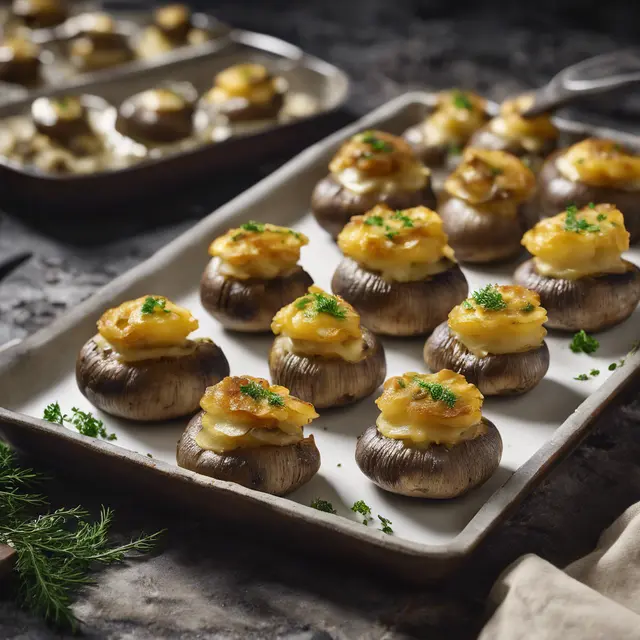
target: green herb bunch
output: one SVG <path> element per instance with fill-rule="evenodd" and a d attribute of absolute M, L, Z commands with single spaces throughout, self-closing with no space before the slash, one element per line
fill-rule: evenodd
<path fill-rule="evenodd" d="M 339 301 L 336 297 L 322 293 L 313 293 L 308 294 L 295 302 L 296 309 L 304 309 L 306 316 L 312 318 L 321 313 L 330 315 L 338 319 L 345 319 L 347 314 L 346 309 L 341 306 Z"/>

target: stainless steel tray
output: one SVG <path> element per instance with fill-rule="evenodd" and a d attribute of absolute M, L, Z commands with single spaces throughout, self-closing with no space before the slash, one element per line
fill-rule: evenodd
<path fill-rule="evenodd" d="M 296 226 L 310 236 L 311 245 L 303 250 L 302 264 L 320 285 L 328 288 L 331 272 L 340 258 L 337 248 L 308 213 L 309 198 L 315 182 L 326 174 L 328 161 L 344 139 L 365 128 L 382 128 L 398 134 L 421 118 L 433 100 L 430 94 L 412 93 L 395 100 L 302 153 L 272 175 L 208 217 L 139 266 L 119 278 L 42 331 L 0 353 L 0 433 L 16 447 L 64 470 L 91 478 L 92 483 L 121 487 L 145 503 L 153 496 L 164 504 L 189 508 L 197 518 L 207 513 L 229 522 L 271 533 L 304 549 L 347 556 L 352 563 L 377 567 L 417 583 L 438 577 L 454 569 L 536 484 L 588 433 L 594 421 L 620 393 L 639 389 L 640 353 L 627 358 L 626 364 L 610 375 L 606 365 L 624 356 L 639 333 L 640 307 L 626 323 L 599 335 L 601 348 L 593 357 L 571 353 L 568 336 L 550 333 L 547 340 L 551 353 L 551 369 L 540 385 L 523 397 L 486 399 L 484 411 L 502 433 L 506 449 L 499 469 L 487 483 L 459 499 L 444 501 L 415 500 L 378 491 L 358 470 L 354 460 L 355 437 L 375 421 L 374 396 L 348 408 L 326 412 L 311 425 L 324 461 L 317 476 L 287 498 L 274 497 L 183 470 L 175 465 L 175 444 L 187 420 L 157 425 L 136 425 L 107 416 L 101 416 L 118 437 L 116 445 L 92 439 L 39 419 L 46 404 L 58 400 L 67 411 L 72 406 L 94 410 L 75 387 L 74 366 L 77 351 L 95 331 L 95 321 L 108 306 L 151 292 L 163 294 L 190 308 L 200 321 L 199 335 L 209 335 L 224 349 L 234 374 L 268 375 L 266 357 L 272 338 L 227 333 L 203 310 L 198 297 L 198 279 L 208 259 L 207 246 L 216 235 L 251 218 Z M 390 376 L 409 370 L 424 370 L 421 339 L 384 339 Z M 394 535 L 385 535 L 374 526 L 364 527 L 348 509 L 356 499 L 364 499 L 376 513 L 393 520 Z M 509 280 L 515 264 L 477 268 L 463 267 L 472 288 L 491 282 Z M 340 515 L 321 513 L 308 506 L 315 497 L 332 501 Z M 574 375 L 598 367 L 602 376 L 587 382 L 574 381 Z M 586 135 L 588 131 L 572 124 L 572 135 Z M 640 263 L 638 247 L 628 257 Z"/>

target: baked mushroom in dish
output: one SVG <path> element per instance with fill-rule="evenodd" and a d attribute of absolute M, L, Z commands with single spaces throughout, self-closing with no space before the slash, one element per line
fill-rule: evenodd
<path fill-rule="evenodd" d="M 407 140 L 381 131 L 370 130 L 357 134 L 343 144 L 329 164 L 330 173 L 317 184 L 312 195 L 312 211 L 318 223 L 335 238 L 353 215 L 362 215 L 380 203 L 385 203 L 393 209 L 404 209 L 420 205 L 435 208 L 435 197 L 431 187 L 430 172 L 415 155 Z"/>
<path fill-rule="evenodd" d="M 165 87 L 161 87 L 142 92 L 131 97 L 123 102 L 118 111 L 115 127 L 119 133 L 143 144 L 164 144 L 180 141 L 190 136 L 193 132 L 194 103 L 189 96 L 176 89 Z"/>
<path fill-rule="evenodd" d="M 437 210 L 443 221 L 446 234 L 458 260 L 471 263 L 488 263 L 513 257 L 521 251 L 520 241 L 524 232 L 534 224 L 532 202 L 535 191 L 535 176 L 517 157 L 505 152 L 466 148 L 460 166 L 446 179 Z"/>
<path fill-rule="evenodd" d="M 178 444 L 177 461 L 179 466 L 216 479 L 233 482 L 249 488 L 275 495 L 284 495 L 307 483 L 319 470 L 321 459 L 313 435 L 304 436 L 303 427 L 319 416 L 312 405 L 292 396 L 285 387 L 269 384 L 267 380 L 245 376 L 228 377 L 207 389 L 200 403 L 202 411 L 192 418 Z"/>
<path fill-rule="evenodd" d="M 218 73 L 214 80 L 214 86 L 203 96 L 203 102 L 205 106 L 219 122 L 229 122 L 233 123 L 272 120 L 277 118 L 284 104 L 284 98 L 287 86 L 283 78 L 272 75 L 265 66 L 255 63 L 244 63 L 232 66 Z"/>
<path fill-rule="evenodd" d="M 68 15 L 68 11 L 65 3 L 58 0 L 14 0 L 12 4 L 12 14 L 23 24 L 29 28 L 34 29 L 48 28 L 56 26 L 65 21 Z"/>
<path fill-rule="evenodd" d="M 65 146 L 74 146 L 74 141 L 81 137 L 93 136 L 94 134 L 88 119 L 87 109 L 80 98 L 76 96 L 60 96 L 58 97 L 44 97 L 38 98 L 32 103 L 31 116 L 35 128 L 40 134 Z"/>
<path fill-rule="evenodd" d="M 549 115 L 545 114 L 530 118 L 523 118 L 521 114 L 533 104 L 533 97 L 529 95 L 523 95 L 514 99 L 508 100 L 501 104 L 499 115 L 492 119 L 472 135 L 468 144 L 472 147 L 504 151 L 520 157 L 535 173 L 539 170 L 546 156 L 557 147 L 559 132 L 551 120 Z"/>
<path fill-rule="evenodd" d="M 382 345 L 371 331 L 361 325 L 359 315 L 351 305 L 338 296 L 330 295 L 313 285 L 307 294 L 281 309 L 274 317 L 271 327 L 276 337 L 269 355 L 270 376 L 274 382 L 290 389 L 292 393 L 320 409 L 350 404 L 371 394 L 383 382 L 386 371 L 386 361 Z"/>
<path fill-rule="evenodd" d="M 476 386 L 466 381 L 462 375 L 449 370 L 442 370 L 434 374 L 421 374 L 410 372 L 386 380 L 382 395 L 375 401 L 381 412 L 375 425 L 371 426 L 358 438 L 355 455 L 356 462 L 363 473 L 378 486 L 386 491 L 411 497 L 438 499 L 452 498 L 463 494 L 486 481 L 498 468 L 502 454 L 502 439 L 494 424 L 482 416 L 483 395 Z"/>
<path fill-rule="evenodd" d="M 28 86 L 32 86 L 38 83 L 41 69 L 40 52 L 39 46 L 22 36 L 15 36 L 0 44 L 0 81 Z"/>
<path fill-rule="evenodd" d="M 98 322 L 98 333 L 82 347 L 76 365 L 76 378 L 80 390 L 95 407 L 112 415 L 137 421 L 159 421 L 190 415 L 198 410 L 200 400 L 206 389 L 229 374 L 229 365 L 221 349 L 209 339 L 188 339 L 189 334 L 198 328 L 198 322 L 189 311 L 160 296 L 145 296 L 138 299 L 126 302 L 105 312 Z"/>
<path fill-rule="evenodd" d="M 461 151 L 475 131 L 484 125 L 488 120 L 486 101 L 475 93 L 454 89 L 440 92 L 437 96 L 436 108 L 422 122 L 406 130 L 403 136 L 411 145 L 418 156 L 428 167 L 435 169 L 450 165 L 452 160 L 460 156 Z"/>
<path fill-rule="evenodd" d="M 70 61 L 76 68 L 82 71 L 91 71 L 113 67 L 127 62 L 133 58 L 133 53 L 129 45 L 127 36 L 117 30 L 115 22 L 109 15 L 101 13 L 85 14 L 74 18 L 72 28 L 75 34 L 70 41 L 68 47 Z"/>
<path fill-rule="evenodd" d="M 446 318 L 451 308 L 466 298 L 468 293 L 468 284 L 464 275 L 455 261 L 453 251 L 448 244 L 441 219 L 434 211 L 422 206 L 395 211 L 382 203 L 363 216 L 354 216 L 338 236 L 338 244 L 344 255 L 332 279 L 332 291 L 348 301 L 358 312 L 363 322 L 373 333 L 396 336 L 408 336 L 429 333 Z"/>
<path fill-rule="evenodd" d="M 551 217 L 571 204 L 581 208 L 592 202 L 613 204 L 624 213 L 626 227 L 630 234 L 632 244 L 640 240 L 640 157 L 613 140 L 589 138 L 551 155 L 545 163 L 539 176 L 539 205 L 540 217 Z"/>
<path fill-rule="evenodd" d="M 313 283 L 311 276 L 298 264 L 301 248 L 308 244 L 308 238 L 303 234 L 282 226 L 250 221 L 215 239 L 210 246 L 209 252 L 212 257 L 201 279 L 200 294 L 203 307 L 225 327 L 233 330 L 253 332 L 269 331 L 273 317 L 281 308 L 303 295 Z"/>
<path fill-rule="evenodd" d="M 571 205 L 565 212 L 543 220 L 523 236 L 522 243 L 534 257 L 519 266 L 515 273 L 515 281 L 537 293 L 548 314 L 547 326 L 555 329 L 597 331 L 620 323 L 631 315 L 640 301 L 640 268 L 622 258 L 621 254 L 629 248 L 629 237 L 622 214 L 613 204 L 592 204 L 580 210 Z"/>
<path fill-rule="evenodd" d="M 487 286 L 474 292 L 472 296 L 451 310 L 448 320 L 439 325 L 427 340 L 424 349 L 424 360 L 431 370 L 450 369 L 462 374 L 469 382 L 476 385 L 485 396 L 522 394 L 534 388 L 543 378 L 549 368 L 549 351 L 544 339 L 547 332 L 543 325 L 547 319 L 546 310 L 541 306 L 538 294 L 518 285 Z"/>

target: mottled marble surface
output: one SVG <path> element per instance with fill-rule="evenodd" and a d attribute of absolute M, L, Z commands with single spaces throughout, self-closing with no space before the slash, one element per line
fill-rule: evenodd
<path fill-rule="evenodd" d="M 596 432 L 485 542 L 468 567 L 453 583 L 422 591 L 408 590 L 385 579 L 276 550 L 260 538 L 238 539 L 236 533 L 201 528 L 200 524 L 156 512 L 140 513 L 122 496 L 102 494 L 95 498 L 79 493 L 77 481 L 58 481 L 50 487 L 55 501 L 101 503 L 117 505 L 119 533 L 127 536 L 141 528 L 170 527 L 162 554 L 99 574 L 97 586 L 86 590 L 78 600 L 77 612 L 86 622 L 85 634 L 92 638 L 288 638 L 294 640 L 473 637 L 482 621 L 486 588 L 503 567 L 523 552 L 536 552 L 561 565 L 590 550 L 600 531 L 640 495 L 640 401 L 629 402 L 603 417 Z M 576 2 L 567 2 L 562 25 L 544 10 L 544 1 L 500 24 L 503 3 L 493 3 L 479 20 L 469 9 L 447 18 L 445 2 L 270 2 L 216 2 L 218 16 L 241 26 L 279 35 L 345 68 L 355 80 L 347 111 L 337 124 L 409 89 L 457 85 L 472 88 L 498 99 L 542 82 L 563 66 L 633 39 L 623 3 L 612 3 L 607 19 L 574 13 Z M 179 193 L 137 216 L 126 204 L 112 215 L 108 227 L 93 218 L 90 202 L 85 216 L 76 222 L 41 210 L 0 216 L 0 343 L 27 335 L 158 249 L 202 216 L 261 178 L 278 162 L 236 176 L 221 176 L 210 189 Z M 30 616 L 16 609 L 7 594 L 0 601 L 0 638 L 58 638 Z M 601 25 L 618 30 L 616 37 L 597 32 Z"/>

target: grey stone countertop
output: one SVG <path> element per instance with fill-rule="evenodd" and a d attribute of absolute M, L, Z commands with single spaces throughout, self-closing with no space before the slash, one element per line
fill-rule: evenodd
<path fill-rule="evenodd" d="M 55 503 L 116 506 L 118 535 L 167 526 L 169 530 L 159 554 L 104 571 L 78 598 L 77 612 L 86 623 L 83 631 L 88 638 L 287 638 L 292 640 L 474 637 L 482 623 L 487 589 L 501 570 L 522 553 L 533 552 L 561 565 L 592 549 L 601 530 L 640 495 L 640 399 L 631 398 L 601 417 L 596 431 L 485 542 L 456 579 L 428 589 L 410 589 L 385 578 L 286 551 L 261 538 L 209 527 L 159 511 L 143 511 L 127 496 L 81 491 L 91 480 L 58 479 L 47 486 Z M 216 4 L 218 16 L 238 25 L 284 37 L 346 69 L 355 81 L 348 107 L 350 114 L 358 115 L 409 89 L 462 86 L 497 99 L 543 82 L 562 67 L 625 42 L 624 23 L 616 39 L 580 27 L 522 19 L 501 25 L 465 14 L 464 20 L 445 17 L 442 2 L 255 2 L 239 3 L 228 0 Z M 280 161 L 217 181 L 214 187 L 177 193 L 138 216 L 125 205 L 104 225 L 94 218 L 88 201 L 86 216 L 74 221 L 42 211 L 0 212 L 0 343 L 28 335 L 158 249 L 203 216 L 271 171 Z M 0 594 L 0 638 L 54 638 L 61 637 L 13 604 L 10 593 Z"/>

